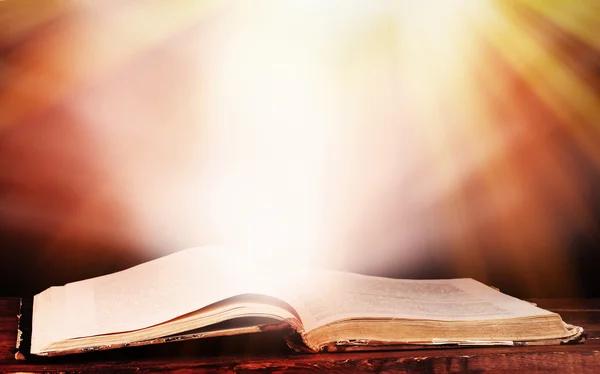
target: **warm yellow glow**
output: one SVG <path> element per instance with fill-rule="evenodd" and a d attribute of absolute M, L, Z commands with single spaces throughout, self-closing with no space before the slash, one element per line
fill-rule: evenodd
<path fill-rule="evenodd" d="M 262 1 L 246 2 L 179 1 L 177 6 L 160 1 L 113 3 L 81 2 L 69 7 L 55 5 L 11 26 L 15 41 L 32 32 L 29 43 L 5 49 L 10 89 L 0 90 L 0 135 L 48 119 L 73 125 L 85 140 L 78 155 L 90 158 L 99 171 L 88 194 L 51 228 L 55 240 L 49 246 L 60 246 L 62 238 L 81 233 L 96 237 L 125 236 L 139 248 L 152 248 L 159 254 L 185 247 L 214 243 L 231 246 L 269 263 L 323 262 L 369 272 L 402 274 L 439 261 L 486 282 L 488 264 L 505 261 L 501 266 L 520 269 L 526 287 L 536 288 L 565 262 L 564 249 L 574 233 L 594 227 L 585 179 L 600 169 L 600 102 L 597 60 L 600 48 L 597 26 L 598 5 L 593 1 L 408 0 L 394 1 Z M 105 219 L 92 224 L 85 218 L 111 204 L 118 205 L 131 225 L 123 228 Z M 14 180 L 45 174 L 24 172 L 12 166 Z M 537 275 L 530 275 L 541 257 L 547 263 Z M 23 224 L 43 226 L 42 220 L 20 218 Z M 47 32 L 34 34 L 35 25 L 47 25 Z M 60 138 L 47 147 L 62 150 Z M 0 35 L 0 42 L 10 43 L 11 37 Z"/>

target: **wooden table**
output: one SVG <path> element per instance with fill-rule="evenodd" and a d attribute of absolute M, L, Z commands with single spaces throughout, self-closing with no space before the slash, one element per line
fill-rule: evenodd
<path fill-rule="evenodd" d="M 140 373 L 174 371 L 182 373 L 216 371 L 260 371 L 264 372 L 297 371 L 323 371 L 327 369 L 350 372 L 362 371 L 369 372 L 480 373 L 548 372 L 569 373 L 587 373 L 600 372 L 600 299 L 579 300 L 569 299 L 557 299 L 535 300 L 541 307 L 560 313 L 567 322 L 584 327 L 587 334 L 587 342 L 576 345 L 525 347 L 489 347 L 353 353 L 307 354 L 295 354 L 289 350 L 279 335 L 261 334 L 191 341 L 51 358 L 36 358 L 18 362 L 14 357 L 17 326 L 18 298 L 0 298 L 0 372 L 82 372 L 86 373 L 105 372 L 135 372 Z"/>

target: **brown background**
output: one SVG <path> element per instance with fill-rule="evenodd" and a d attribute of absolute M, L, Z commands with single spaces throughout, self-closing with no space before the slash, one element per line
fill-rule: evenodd
<path fill-rule="evenodd" d="M 195 39 L 218 15 L 173 30 L 160 42 L 137 47 L 135 54 L 86 56 L 79 52 L 87 37 L 71 38 L 79 22 L 110 28 L 110 23 L 80 16 L 67 1 L 2 1 L 0 11 L 0 295 L 15 296 L 39 292 L 47 287 L 116 271 L 179 249 L 211 241 L 213 234 L 199 223 L 192 236 L 170 231 L 170 225 L 149 228 L 166 240 L 154 242 L 139 232 L 139 224 L 119 178 L 119 162 L 147 166 L 143 173 L 148 190 L 156 189 L 162 199 L 176 201 L 182 190 L 168 182 L 182 177 L 171 170 L 190 168 L 196 145 L 186 140 L 202 131 L 188 125 L 198 110 L 190 103 L 191 88 L 182 83 L 190 73 L 186 52 Z M 413 202 L 399 197 L 428 183 L 426 166 L 412 173 L 408 185 L 391 186 L 390 197 L 370 212 L 376 225 L 358 224 L 343 252 L 349 263 L 334 265 L 366 273 L 398 277 L 475 277 L 520 297 L 577 296 L 600 297 L 600 239 L 597 226 L 600 222 L 600 168 L 567 129 L 577 125 L 590 143 L 599 145 L 597 131 L 599 123 L 584 123 L 575 117 L 569 124 L 561 123 L 517 74 L 505 65 L 491 46 L 481 52 L 497 58 L 499 69 L 503 66 L 506 85 L 519 99 L 519 107 L 528 108 L 520 142 L 488 160 L 479 168 L 493 170 L 497 164 L 514 163 L 520 189 L 524 191 L 525 203 L 507 213 L 493 212 L 468 228 L 468 240 L 457 246 L 457 238 L 439 232 L 439 226 L 451 226 L 457 216 L 477 217 L 481 208 L 494 203 L 496 197 L 510 194 L 511 185 L 489 187 L 481 174 L 474 173 L 461 180 L 460 190 L 468 197 L 466 205 L 456 204 L 451 195 L 443 196 L 428 209 L 445 214 L 416 215 L 409 224 L 419 228 L 420 236 L 410 266 L 401 266 L 402 243 L 384 240 L 408 224 L 396 217 Z M 572 56 L 571 66 L 598 94 L 600 87 L 600 56 L 596 50 L 544 20 L 530 17 L 531 23 L 550 32 L 557 46 Z M 101 99 L 119 92 L 127 99 L 105 103 L 111 112 L 143 105 L 147 112 L 131 121 L 93 123 L 74 108 L 73 101 L 82 98 Z M 96 136 L 92 126 L 114 126 L 132 130 L 122 137 L 104 138 Z M 499 227 L 507 223 L 515 235 L 510 241 Z M 548 218 L 546 229 L 539 231 L 535 222 L 541 216 Z M 112 43 L 127 51 L 127 34 Z M 500 108 L 496 116 L 511 119 L 511 110 Z M 569 172 L 558 178 L 554 175 L 556 163 Z M 175 221 L 188 219 L 173 209 L 169 219 Z M 113 3 L 109 12 L 117 14 L 126 2 Z M 98 155 L 109 154 L 111 162 Z"/>

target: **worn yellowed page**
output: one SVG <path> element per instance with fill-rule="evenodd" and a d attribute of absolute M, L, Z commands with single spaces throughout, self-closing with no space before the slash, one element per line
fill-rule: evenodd
<path fill-rule="evenodd" d="M 135 330 L 159 324 L 231 297 L 244 294 L 261 294 L 285 299 L 278 280 L 267 271 L 261 270 L 250 259 L 220 247 L 205 247 L 186 250 L 113 274 L 68 284 L 63 287 L 54 287 L 37 296 L 34 302 L 34 311 L 32 353 L 51 341 Z"/>
<path fill-rule="evenodd" d="M 472 279 L 426 280 L 404 280 L 366 276 L 349 273 L 326 271 L 319 271 L 301 295 L 301 302 L 296 302 L 295 306 L 301 317 L 306 331 L 331 323 L 338 320 L 359 318 L 386 318 L 418 319 L 450 321 L 488 320 L 543 315 L 551 313 L 524 301 L 508 296 Z"/>
<path fill-rule="evenodd" d="M 64 312 L 65 296 L 64 287 L 52 287 L 34 297 L 33 314 L 33 328 L 36 332 L 32 335 L 31 348 L 31 352 L 34 353 L 41 347 L 53 339 L 65 329 L 68 329 L 68 320 L 59 313 Z"/>

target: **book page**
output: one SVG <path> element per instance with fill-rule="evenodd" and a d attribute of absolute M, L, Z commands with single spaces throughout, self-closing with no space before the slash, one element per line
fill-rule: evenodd
<path fill-rule="evenodd" d="M 302 302 L 295 306 L 302 319 L 306 331 L 343 319 L 390 318 L 438 320 L 449 321 L 504 319 L 547 314 L 551 313 L 524 301 L 511 297 L 472 279 L 424 280 L 405 280 L 375 277 L 341 272 L 322 271 L 314 279 L 313 285 L 305 288 L 306 292 L 301 295 Z"/>
<path fill-rule="evenodd" d="M 43 331 L 43 340 L 59 340 L 141 329 L 167 321 L 231 297 L 244 294 L 259 294 L 276 297 L 282 296 L 277 280 L 268 271 L 258 271 L 250 259 L 225 251 L 219 247 L 205 247 L 185 250 L 137 266 L 117 273 L 68 284 L 63 287 L 53 287 L 36 297 L 37 309 L 45 311 L 36 319 L 34 314 L 33 332 L 35 337 L 37 331 Z M 49 313 L 53 316 L 51 323 L 44 316 Z"/>

